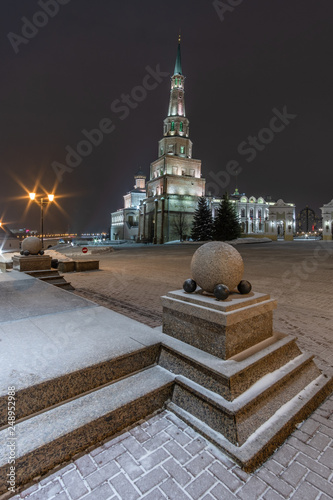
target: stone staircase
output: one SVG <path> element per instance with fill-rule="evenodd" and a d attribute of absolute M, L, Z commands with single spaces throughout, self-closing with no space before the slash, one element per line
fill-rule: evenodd
<path fill-rule="evenodd" d="M 156 365 L 156 361 L 159 348 L 154 346 L 141 349 L 125 357 L 124 356 L 69 374 L 17 392 L 16 397 L 15 453 L 16 457 L 16 486 L 22 485 L 37 476 L 45 473 L 60 463 L 70 459 L 74 455 L 92 445 L 96 444 L 126 427 L 151 414 L 163 406 L 165 402 L 171 398 L 174 376 L 164 369 Z M 0 453 L 0 494 L 6 491 L 6 475 L 8 471 L 8 447 L 9 429 L 6 424 L 7 416 L 7 397 L 3 396 L 0 401 L 1 408 Z"/>
<path fill-rule="evenodd" d="M 313 361 L 313 356 L 301 353 L 294 337 L 276 333 L 273 340 L 265 341 L 255 353 L 225 362 L 179 340 L 160 334 L 160 342 L 99 364 L 79 370 L 16 392 L 16 478 L 17 486 L 45 473 L 79 453 L 166 406 L 213 442 L 247 470 L 252 470 L 262 463 L 285 438 L 332 390 L 332 380 L 322 374 Z M 0 483 L 5 485 L 8 469 L 6 444 L 8 439 L 7 412 L 7 399 L 5 395 L 0 400 Z M 262 441 L 266 443 L 265 452 L 262 451 Z"/>
<path fill-rule="evenodd" d="M 70 282 L 66 281 L 64 277 L 60 274 L 58 270 L 50 269 L 46 269 L 44 270 L 25 271 L 25 273 L 31 276 L 58 287 L 65 290 L 70 291 L 74 290 L 74 288 Z"/>

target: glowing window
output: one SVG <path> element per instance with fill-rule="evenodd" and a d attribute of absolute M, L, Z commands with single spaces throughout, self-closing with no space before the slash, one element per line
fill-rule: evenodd
<path fill-rule="evenodd" d="M 185 153 L 185 148 L 186 147 L 182 146 L 180 148 L 180 153 L 183 154 Z"/>
<path fill-rule="evenodd" d="M 173 120 L 171 123 L 171 131 L 174 131 L 175 129 L 175 123 Z"/>
<path fill-rule="evenodd" d="M 180 131 L 183 132 L 183 122 L 180 122 Z"/>

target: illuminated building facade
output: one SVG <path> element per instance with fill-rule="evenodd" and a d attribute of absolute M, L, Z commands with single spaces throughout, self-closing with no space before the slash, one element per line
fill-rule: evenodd
<path fill-rule="evenodd" d="M 125 195 L 124 196 L 124 206 L 125 207 L 111 214 L 111 221 L 110 240 L 137 240 L 139 227 L 139 206 L 143 199 L 146 198 L 146 191 L 145 187 L 146 181 L 146 177 L 140 169 L 134 177 L 135 181 L 134 189 Z"/>
<path fill-rule="evenodd" d="M 333 236 L 333 199 L 332 201 L 327 204 L 326 204 L 320 209 L 322 213 L 322 230 L 323 240 L 332 240 Z"/>
<path fill-rule="evenodd" d="M 255 237 L 268 237 L 273 240 L 280 238 L 287 240 L 292 240 L 296 229 L 296 224 L 295 205 L 292 203 L 286 203 L 281 199 L 276 202 L 270 200 L 266 200 L 262 197 L 255 198 L 254 196 L 248 197 L 243 194 L 239 194 L 238 189 L 228 199 L 233 203 L 241 225 L 241 230 L 243 235 Z M 207 197 L 211 207 L 213 218 L 215 217 L 221 199 L 214 197 Z"/>

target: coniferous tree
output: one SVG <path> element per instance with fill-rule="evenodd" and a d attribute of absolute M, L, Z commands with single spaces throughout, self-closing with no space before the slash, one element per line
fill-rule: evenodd
<path fill-rule="evenodd" d="M 212 224 L 213 224 L 211 211 L 209 207 L 207 199 L 203 196 L 198 198 L 198 205 L 194 213 L 191 234 L 191 238 L 195 241 L 206 241 L 212 239 Z"/>
<path fill-rule="evenodd" d="M 229 241 L 240 237 L 241 233 L 241 228 L 238 216 L 233 205 L 229 199 L 228 194 L 225 194 L 222 199 L 217 211 L 217 213 L 213 225 L 213 239 L 220 241 Z"/>

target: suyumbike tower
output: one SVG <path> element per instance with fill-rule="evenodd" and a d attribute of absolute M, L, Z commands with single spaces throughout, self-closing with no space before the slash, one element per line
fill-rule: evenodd
<path fill-rule="evenodd" d="M 198 197 L 205 195 L 205 179 L 201 178 L 201 161 L 192 158 L 192 142 L 189 137 L 189 122 L 185 112 L 185 77 L 182 72 L 181 55 L 181 38 L 179 34 L 177 54 L 174 71 L 171 81 L 171 86 L 168 113 L 163 125 L 163 136 L 158 145 L 158 159 L 151 163 L 150 170 L 150 179 L 147 183 L 147 198 L 141 203 L 140 212 L 139 239 L 159 244 L 184 238 L 190 234 L 192 220 Z"/>

